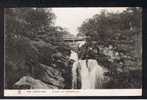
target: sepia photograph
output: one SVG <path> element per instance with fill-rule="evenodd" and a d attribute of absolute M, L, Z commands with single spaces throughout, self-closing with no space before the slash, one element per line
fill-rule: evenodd
<path fill-rule="evenodd" d="M 22 8 L 4 8 L 4 52 L 5 50 L 4 59 L 4 96 L 24 96 L 39 95 L 39 93 L 44 96 L 60 96 L 64 95 L 75 96 L 79 95 L 86 96 L 98 96 L 102 95 L 107 96 L 114 95 L 119 95 L 118 92 L 122 92 L 123 95 L 142 95 L 142 7 L 69 7 L 37 8 L 26 7 Z M 43 93 L 46 91 L 51 91 L 49 92 Z"/>

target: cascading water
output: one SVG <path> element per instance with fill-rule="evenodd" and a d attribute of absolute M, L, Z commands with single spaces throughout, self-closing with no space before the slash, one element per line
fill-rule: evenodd
<path fill-rule="evenodd" d="M 79 60 L 79 61 L 74 63 L 73 66 L 72 72 L 73 76 L 73 88 L 77 87 L 78 83 L 79 85 L 78 81 L 78 77 L 80 77 L 81 85 L 81 89 L 93 89 L 100 88 L 102 87 L 102 83 L 104 79 L 104 71 L 102 67 L 98 65 L 97 61 L 93 59 L 88 59 L 88 60 L 86 65 L 86 60 Z M 77 72 L 77 69 L 79 69 L 81 70 Z M 79 72 L 79 76 L 78 74 Z"/>
<path fill-rule="evenodd" d="M 76 52 L 72 51 L 71 52 L 71 56 L 70 58 L 76 61 L 74 62 L 73 66 L 72 71 L 72 88 L 75 89 L 80 89 L 78 88 L 85 89 L 91 89 L 102 88 L 102 84 L 104 79 L 104 75 L 105 69 L 104 71 L 103 67 L 101 67 L 95 59 L 79 60 L 78 58 L 78 54 Z M 83 42 L 82 46 L 84 44 Z"/>
<path fill-rule="evenodd" d="M 75 61 L 78 61 L 78 54 L 75 52 L 71 50 L 70 60 L 71 59 Z"/>

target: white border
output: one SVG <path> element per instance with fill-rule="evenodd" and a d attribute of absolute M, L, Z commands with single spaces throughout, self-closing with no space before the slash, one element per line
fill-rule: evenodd
<path fill-rule="evenodd" d="M 39 96 L 37 97 L 42 96 L 142 96 L 142 89 L 96 89 L 92 90 L 94 89 L 84 90 L 79 90 L 73 89 L 75 90 L 69 89 L 71 90 L 67 89 L 54 89 L 50 90 L 40 89 L 29 90 L 31 89 L 25 90 L 13 90 L 5 89 L 4 92 L 4 96 L 21 96 L 19 97 L 24 96 Z M 4 80 L 5 78 L 5 21 L 6 23 L 5 16 L 4 18 Z M 4 81 L 4 88 L 5 86 L 5 79 Z M 5 10 L 4 8 L 4 12 L 5 13 Z M 4 16 L 6 15 L 4 14 Z"/>
<path fill-rule="evenodd" d="M 33 89 L 35 90 L 31 89 L 33 90 L 27 89 L 29 90 L 4 90 L 4 96 L 39 96 L 37 97 L 42 96 L 142 96 L 142 89 L 94 89 L 96 90 L 92 89 L 88 89 L 84 90 L 75 89 L 71 90 L 73 89 L 68 90 L 70 89 L 63 89 L 65 90 L 61 89 L 62 90 L 58 89 L 47 90 L 43 89 Z"/>

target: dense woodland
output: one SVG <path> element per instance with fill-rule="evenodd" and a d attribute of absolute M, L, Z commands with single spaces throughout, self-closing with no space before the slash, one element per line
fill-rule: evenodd
<path fill-rule="evenodd" d="M 12 9 L 5 9 L 5 30 L 6 28 L 5 37 L 5 50 L 6 58 L 5 56 L 6 62 L 6 71 L 5 88 L 14 88 L 13 86 L 15 82 L 19 80 L 22 76 L 29 75 L 36 79 L 38 79 L 46 83 L 52 88 L 69 88 L 68 83 L 66 86 L 67 80 L 64 79 L 66 79 L 71 80 L 67 78 L 71 74 L 68 74 L 68 70 L 70 70 L 70 65 L 67 58 L 66 57 L 67 55 L 68 57 L 70 48 L 66 45 L 64 44 L 63 40 L 62 35 L 67 33 L 65 30 L 60 27 L 58 27 L 54 26 L 55 15 L 51 12 L 51 8 L 47 10 L 39 8 L 35 9 L 31 8 L 14 8 Z"/>
<path fill-rule="evenodd" d="M 136 7 L 132 8 L 130 7 L 121 13 L 111 13 L 104 11 L 101 12 L 101 14 L 98 14 L 89 19 L 84 22 L 83 23 L 81 27 L 79 27 L 79 36 L 85 36 L 85 35 L 89 37 L 89 41 L 90 45 L 99 50 L 99 53 L 98 53 L 96 58 L 99 63 L 100 64 L 105 67 L 109 69 L 110 73 L 108 75 L 110 76 L 111 80 L 106 84 L 106 88 L 137 88 L 141 87 L 142 82 L 141 77 L 142 79 L 142 73 L 141 75 L 142 69 L 142 9 Z"/>
<path fill-rule="evenodd" d="M 72 62 L 69 58 L 71 48 L 68 44 L 64 42 L 63 37 L 69 33 L 64 28 L 53 25 L 56 18 L 55 14 L 53 13 L 51 9 L 39 8 L 6 8 L 5 11 L 5 88 L 12 89 L 17 88 L 13 85 L 22 77 L 28 75 L 45 83 L 51 88 L 55 88 L 64 89 L 62 88 L 71 89 L 71 82 L 72 78 L 71 74 Z M 94 15 L 92 18 L 85 20 L 79 29 L 79 32 L 77 36 L 85 36 L 89 37 L 88 41 L 90 46 L 92 46 L 100 52 L 95 53 L 97 56 L 95 57 L 100 65 L 108 69 L 110 71 L 105 75 L 111 78 L 105 85 L 104 83 L 104 88 L 142 88 L 142 9 L 137 7 L 127 9 L 121 13 L 112 13 L 103 11 L 99 14 Z"/>

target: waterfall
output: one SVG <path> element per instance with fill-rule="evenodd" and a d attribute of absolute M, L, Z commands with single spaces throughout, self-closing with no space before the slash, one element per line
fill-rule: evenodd
<path fill-rule="evenodd" d="M 78 54 L 72 50 L 71 49 L 70 59 L 75 60 L 73 61 L 78 61 Z"/>
<path fill-rule="evenodd" d="M 76 52 L 72 51 L 71 52 L 70 59 L 71 59 L 75 61 L 72 68 L 72 88 L 75 89 L 80 89 L 78 88 L 85 89 L 91 89 L 102 88 L 103 81 L 104 79 L 104 75 L 105 69 L 101 66 L 99 65 L 97 61 L 93 59 L 83 60 L 79 60 L 78 58 L 78 54 Z M 80 44 L 80 46 L 84 44 L 86 42 L 82 42 L 78 44 Z"/>
<path fill-rule="evenodd" d="M 102 67 L 98 64 L 96 60 L 92 59 L 88 59 L 88 61 L 84 60 L 80 60 L 76 62 L 73 64 L 72 73 L 73 77 L 72 84 L 72 88 L 78 88 L 78 85 L 81 84 L 81 89 L 91 89 L 102 88 L 102 84 L 104 79 L 104 71 Z M 79 81 L 80 79 L 80 83 Z"/>

